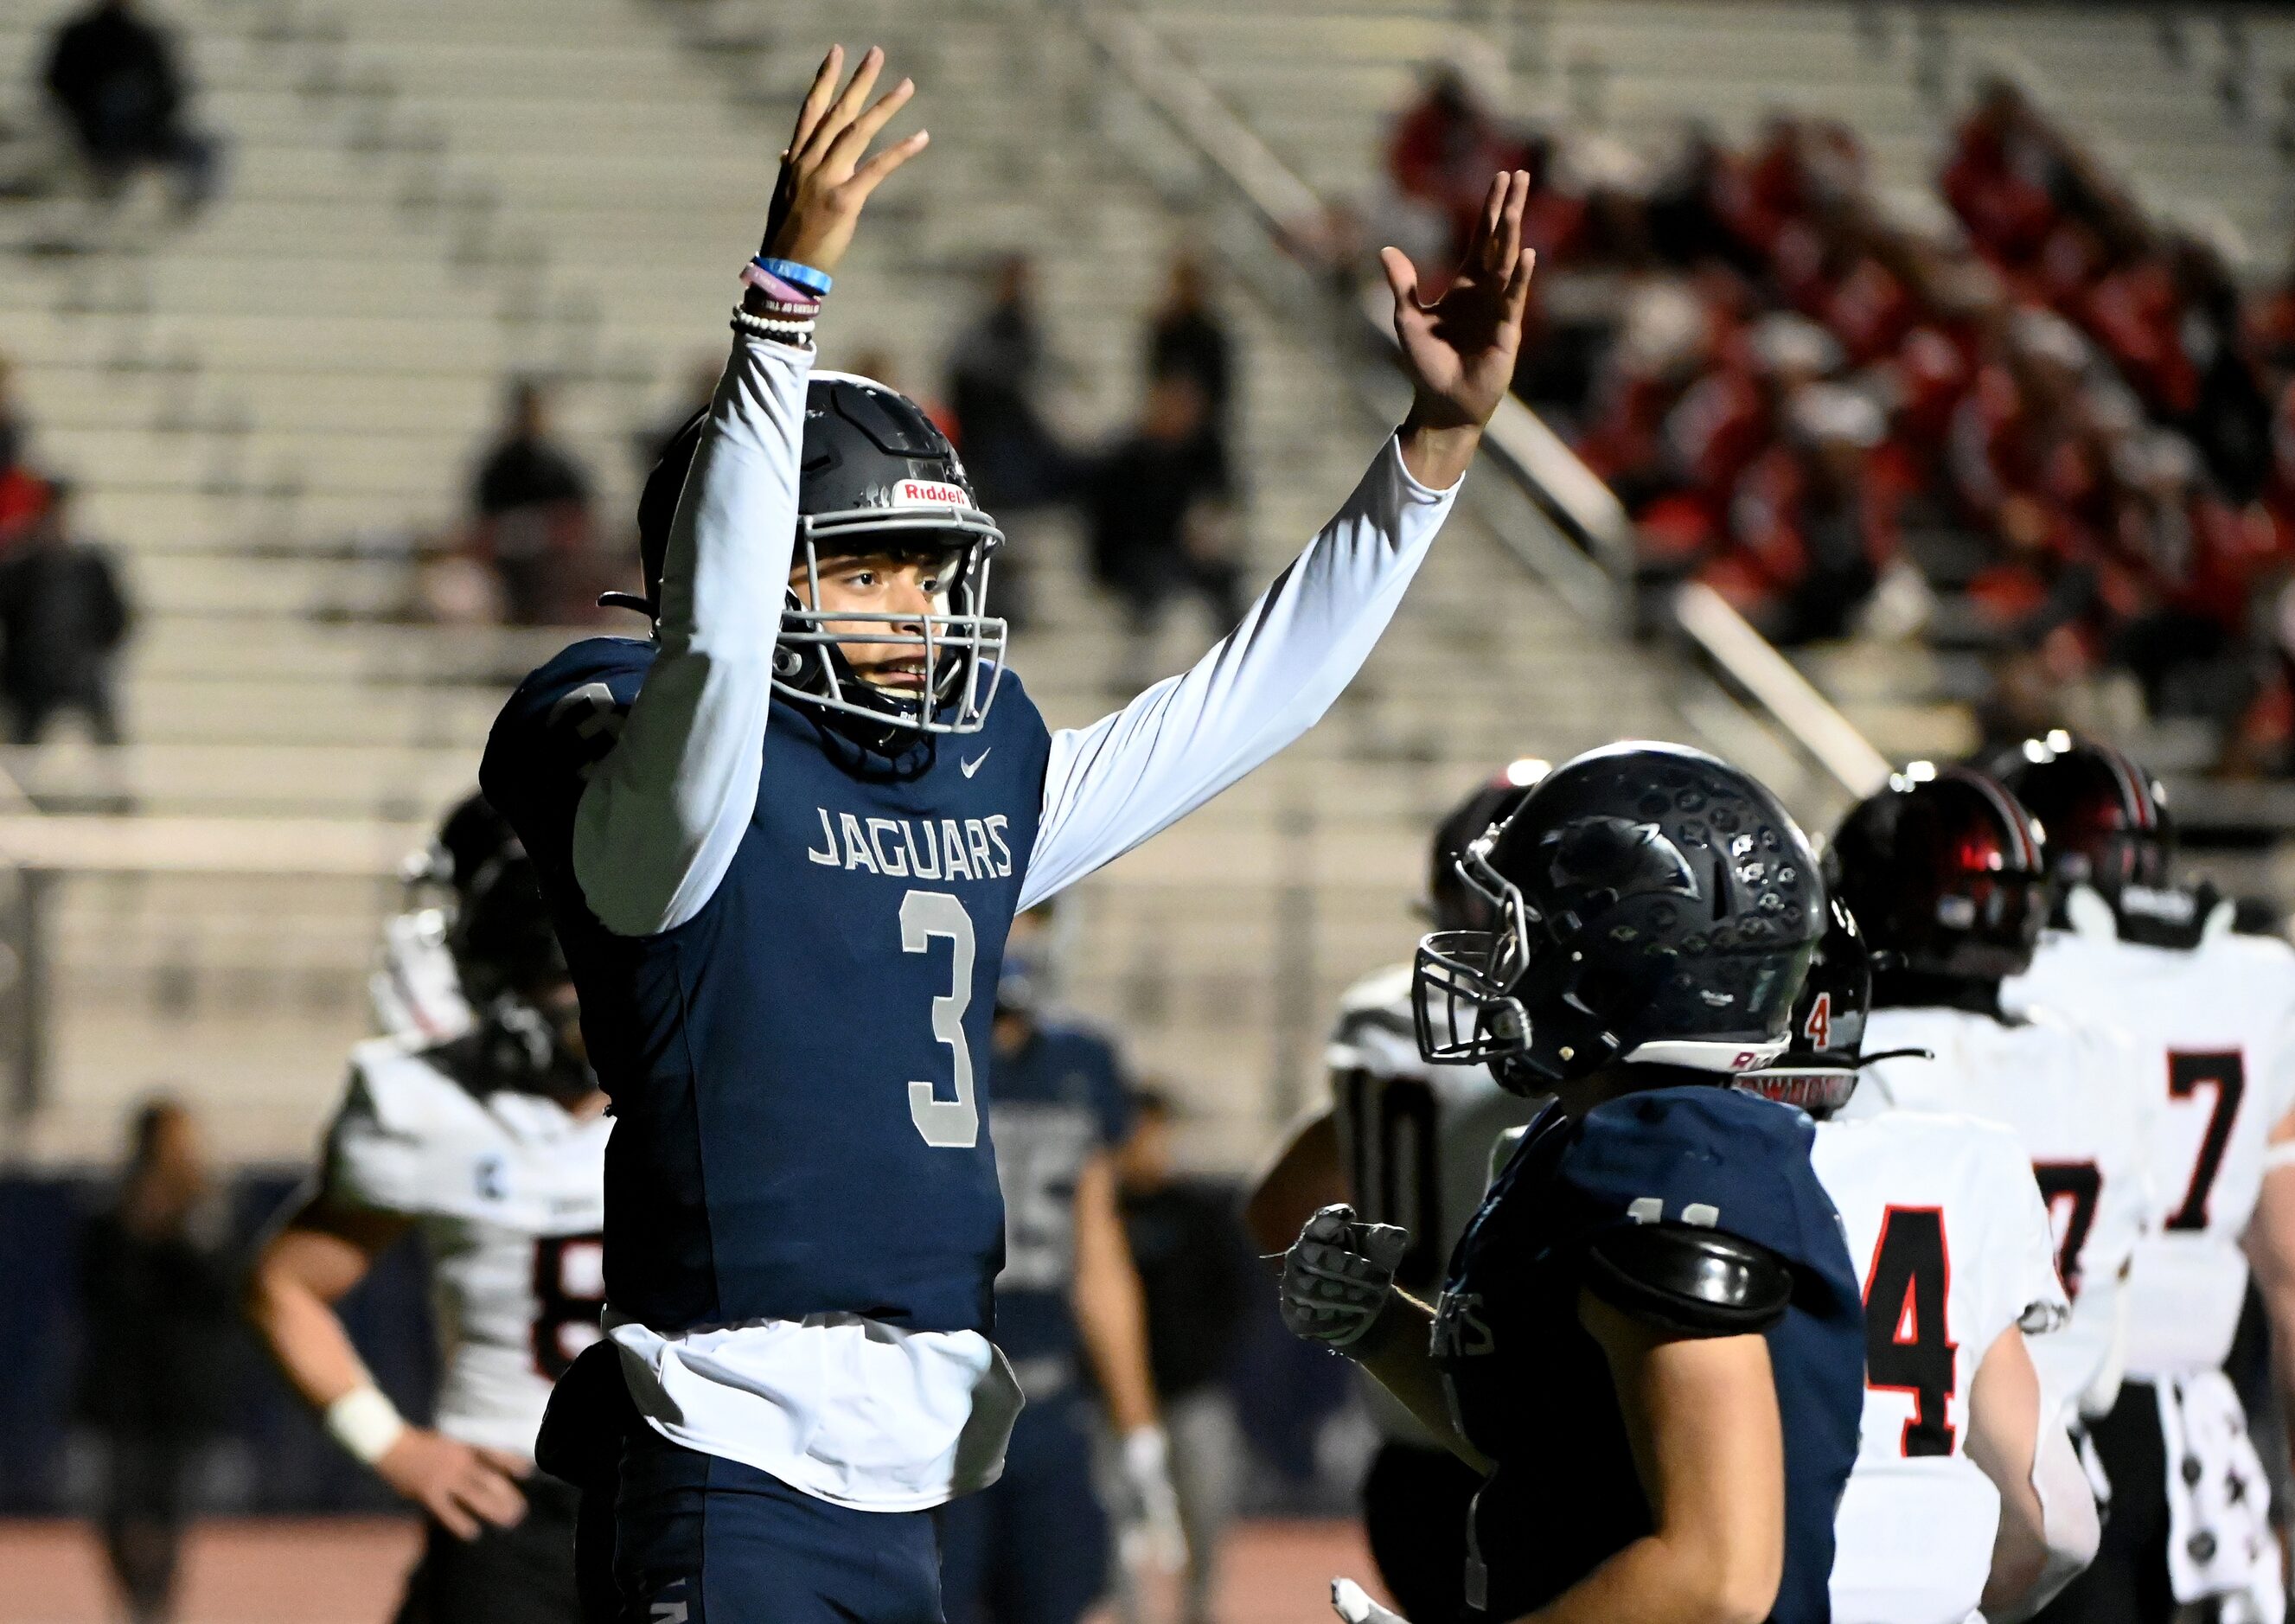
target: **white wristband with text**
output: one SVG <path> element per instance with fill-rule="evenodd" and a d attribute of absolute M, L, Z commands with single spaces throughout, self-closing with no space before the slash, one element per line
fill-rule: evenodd
<path fill-rule="evenodd" d="M 326 1431 L 347 1453 L 372 1467 L 402 1438 L 408 1426 L 389 1399 L 371 1383 L 348 1391 L 324 1408 L 323 1418 Z"/>

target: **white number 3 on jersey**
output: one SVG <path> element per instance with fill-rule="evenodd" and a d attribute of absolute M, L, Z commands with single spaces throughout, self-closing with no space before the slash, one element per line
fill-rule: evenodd
<path fill-rule="evenodd" d="M 973 1066 L 962 1023 L 969 1004 L 976 957 L 974 924 L 960 899 L 949 893 L 912 890 L 904 894 L 899 913 L 903 952 L 927 953 L 932 937 L 944 937 L 951 943 L 951 992 L 932 1000 L 930 1020 L 933 1036 L 951 1051 L 955 1098 L 940 1099 L 931 1081 L 910 1080 L 907 1086 L 912 1121 L 926 1143 L 933 1147 L 971 1148 L 978 1143 L 979 1115 L 975 1096 Z"/>

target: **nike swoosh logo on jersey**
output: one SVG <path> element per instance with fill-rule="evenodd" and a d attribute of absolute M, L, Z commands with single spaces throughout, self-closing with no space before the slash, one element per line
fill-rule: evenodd
<path fill-rule="evenodd" d="M 960 771 L 968 779 L 973 776 L 992 751 L 992 746 L 976 758 L 960 762 Z"/>

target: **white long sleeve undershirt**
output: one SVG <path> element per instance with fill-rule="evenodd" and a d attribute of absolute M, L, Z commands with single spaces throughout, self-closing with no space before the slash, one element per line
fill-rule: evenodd
<path fill-rule="evenodd" d="M 737 341 L 678 508 L 664 567 L 658 654 L 617 743 L 586 788 L 576 820 L 573 861 L 587 903 L 608 929 L 634 936 L 672 928 L 698 915 L 727 870 L 754 811 L 771 698 L 771 664 L 792 551 L 808 352 L 745 338 Z M 1049 898 L 1201 805 L 1314 726 L 1353 676 L 1385 628 L 1456 496 L 1419 485 L 1390 438 L 1338 513 L 1247 611 L 1238 626 L 1186 672 L 1158 683 L 1092 726 L 1053 733 L 1039 830 L 1018 902 L 1022 909 Z"/>
<path fill-rule="evenodd" d="M 771 662 L 780 627 L 795 539 L 802 429 L 813 351 L 740 336 L 718 385 L 672 526 L 660 585 L 657 653 L 618 738 L 583 791 L 571 843 L 574 870 L 590 910 L 613 933 L 635 936 L 667 930 L 697 916 L 729 869 L 755 807 L 771 697 Z"/>

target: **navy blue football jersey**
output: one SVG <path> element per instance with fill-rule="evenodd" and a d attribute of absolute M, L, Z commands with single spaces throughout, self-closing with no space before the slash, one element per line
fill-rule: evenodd
<path fill-rule="evenodd" d="M 1808 1163 L 1813 1125 L 1800 1111 L 1715 1085 L 1645 1091 L 1606 1102 L 1574 1121 L 1551 1107 L 1533 1122 L 1456 1247 L 1437 1316 L 1433 1348 L 1466 1435 L 1496 1466 L 1474 1511 L 1477 1546 L 1487 1569 L 1486 1615 L 1511 1619 L 1545 1604 L 1652 1527 L 1604 1353 L 1578 1318 L 1588 1241 L 1606 1229 L 1644 1220 L 1706 1225 L 1769 1248 L 1794 1269 L 1798 1288 L 1785 1318 L 1767 1334 L 1783 1424 L 1786 1469 L 1786 1561 L 1773 1620 L 1820 1624 L 1828 1619 L 1834 1512 L 1856 1456 L 1865 1383 L 1863 1309 L 1838 1215 Z"/>
<path fill-rule="evenodd" d="M 656 655 L 652 642 L 601 637 L 575 644 L 525 680 L 496 721 L 480 780 L 538 864 L 579 993 L 589 1057 L 616 1113 L 606 1159 L 605 1287 L 616 1312 L 663 1332 L 841 1310 L 916 1331 L 989 1331 L 1005 1230 L 988 1117 L 989 1030 L 1003 946 L 1036 833 L 1050 741 L 1041 714 L 1009 671 L 982 732 L 922 741 L 896 763 L 862 754 L 805 706 L 773 699 L 755 810 L 724 877 L 695 917 L 654 936 L 615 936 L 584 906 L 570 853 L 575 814 L 588 771 L 608 751 Z"/>
<path fill-rule="evenodd" d="M 993 1119 L 997 1158 L 1006 1205 L 1006 1260 L 996 1286 L 997 1342 L 1022 1370 L 1024 1387 L 1037 1389 L 1029 1367 L 1039 1361 L 1069 1361 L 1077 1343 L 1071 1294 L 1074 1273 L 1074 1194 L 1081 1171 L 1090 1156 L 1119 1142 L 1128 1130 L 1130 1111 L 1116 1054 L 1106 1041 L 1081 1025 L 1041 1023 L 1019 1051 L 998 1057 Z M 1045 1370 L 1057 1380 L 1074 1372 Z"/>

